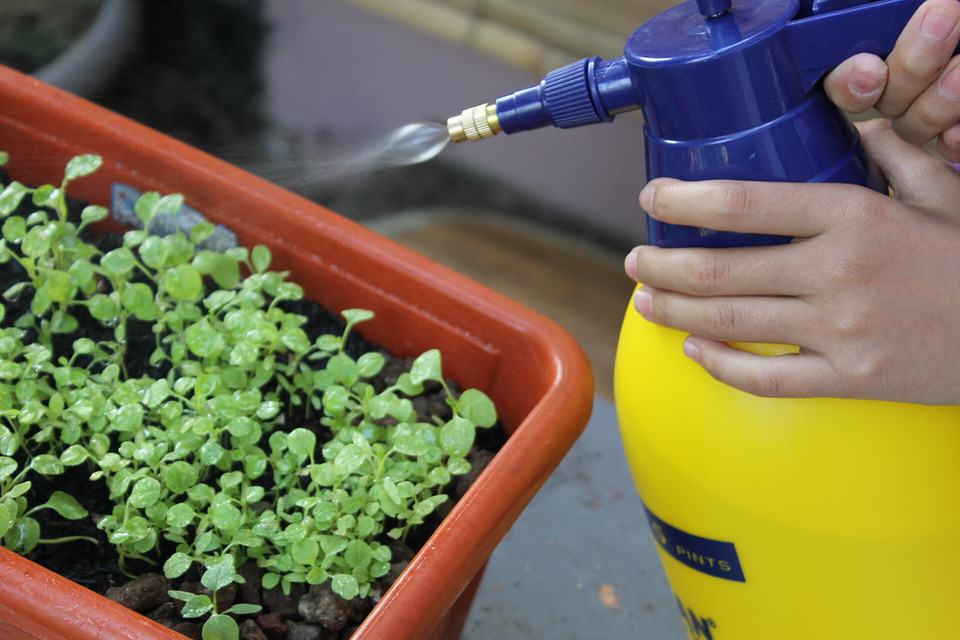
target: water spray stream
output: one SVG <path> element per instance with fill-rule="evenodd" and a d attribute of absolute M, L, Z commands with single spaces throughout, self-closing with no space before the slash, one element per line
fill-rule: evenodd
<path fill-rule="evenodd" d="M 446 125 L 432 122 L 420 122 L 405 125 L 382 137 L 353 144 L 335 146 L 300 157 L 262 162 L 244 163 L 238 158 L 228 158 L 263 177 L 293 189 L 313 189 L 328 188 L 340 182 L 379 170 L 419 164 L 431 160 L 444 150 L 451 141 Z"/>

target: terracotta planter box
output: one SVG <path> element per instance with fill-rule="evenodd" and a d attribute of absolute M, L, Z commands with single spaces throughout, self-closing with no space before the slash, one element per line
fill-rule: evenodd
<path fill-rule="evenodd" d="M 277 268 L 290 270 L 309 298 L 333 310 L 360 306 L 375 311 L 378 319 L 364 326 L 363 334 L 399 355 L 415 355 L 433 347 L 443 350 L 445 372 L 461 384 L 482 389 L 490 393 L 511 436 L 507 443 L 364 622 L 353 638 L 395 640 L 410 638 L 456 638 L 461 630 L 483 567 L 491 552 L 582 431 L 590 415 L 593 390 L 591 371 L 580 348 L 561 327 L 498 294 L 321 207 L 170 138 L 6 68 L 0 67 L 0 148 L 11 153 L 11 176 L 28 184 L 55 181 L 69 157 L 86 151 L 103 155 L 105 163 L 100 172 L 71 186 L 74 197 L 109 205 L 111 184 L 116 180 L 146 190 L 183 193 L 192 206 L 235 230 L 244 245 L 263 243 L 271 247 Z M 171 640 L 183 637 L 13 553 L 0 548 L 0 638 L 56 640 Z"/>

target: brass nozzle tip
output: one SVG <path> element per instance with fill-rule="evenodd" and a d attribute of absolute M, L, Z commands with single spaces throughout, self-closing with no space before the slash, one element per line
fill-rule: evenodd
<path fill-rule="evenodd" d="M 484 104 L 463 111 L 460 115 L 449 118 L 447 125 L 451 139 L 456 143 L 471 141 L 476 141 L 492 137 L 501 132 L 499 118 L 497 114 L 496 105 L 490 104 Z"/>

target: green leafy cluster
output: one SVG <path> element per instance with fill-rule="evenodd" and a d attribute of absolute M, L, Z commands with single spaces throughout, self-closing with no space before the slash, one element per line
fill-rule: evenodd
<path fill-rule="evenodd" d="M 351 330 L 374 316 L 366 310 L 345 310 L 346 329 L 339 335 L 307 336 L 304 316 L 285 311 L 282 302 L 302 300 L 303 289 L 270 269 L 271 253 L 265 246 L 215 253 L 199 247 L 214 229 L 207 223 L 162 239 L 143 230 L 126 231 L 120 247 L 104 253 L 80 237 L 85 227 L 109 215 L 102 206 L 85 207 L 78 224 L 69 218 L 65 193 L 69 182 L 94 172 L 102 162 L 96 155 L 71 159 L 61 185 L 31 188 L 13 181 L 0 191 L 0 262 L 17 261 L 26 277 L 2 294 L 27 309 L 18 318 L 0 318 L 0 535 L 4 546 L 27 553 L 45 541 L 33 513 L 50 508 L 68 519 L 88 517 L 77 501 L 59 490 L 44 504 L 30 506 L 31 477 L 54 478 L 79 465 L 89 470 L 91 480 L 105 482 L 115 507 L 96 523 L 119 552 L 122 567 L 131 559 L 160 564 L 171 580 L 196 569 L 211 594 L 242 579 L 236 569 L 251 560 L 263 569 L 263 587 L 290 590 L 294 583 L 330 584 L 345 599 L 368 596 L 373 582 L 388 573 L 392 556 L 386 538 L 402 539 L 443 503 L 452 478 L 467 473 L 476 429 L 493 426 L 497 419 L 493 403 L 480 391 L 468 390 L 456 397 L 444 380 L 439 351 L 426 351 L 389 387 L 374 384 L 386 361 L 378 351 L 352 358 L 345 349 Z M 186 617 L 208 616 L 204 637 L 232 638 L 237 625 L 229 614 L 249 613 L 248 604 L 217 612 L 214 596 L 176 592 Z M 163 375 L 131 377 L 127 370 L 127 333 L 135 322 L 151 331 L 155 345 L 148 364 Z M 411 399 L 424 393 L 425 384 L 443 386 L 450 415 L 421 421 Z M 146 230 L 158 214 L 177 214 L 183 197 L 146 193 L 135 205 Z M 81 321 L 98 325 L 62 353 L 56 347 L 81 327 Z M 162 559 L 161 547 L 176 551 Z"/>

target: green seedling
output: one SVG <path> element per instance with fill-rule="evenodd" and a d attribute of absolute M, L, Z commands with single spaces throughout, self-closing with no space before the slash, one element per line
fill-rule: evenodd
<path fill-rule="evenodd" d="M 266 246 L 215 253 L 199 246 L 214 230 L 208 223 L 160 239 L 141 230 L 126 232 L 121 246 L 105 253 L 85 240 L 84 229 L 109 215 L 103 207 L 91 206 L 72 219 L 65 198 L 69 184 L 98 170 L 101 158 L 89 155 L 71 159 L 60 184 L 30 188 L 14 181 L 0 188 L 0 263 L 17 262 L 25 278 L 2 293 L 6 300 L 25 303 L 26 311 L 14 319 L 0 307 L 0 538 L 5 546 L 27 554 L 37 546 L 80 538 L 43 539 L 35 512 L 50 508 L 68 520 L 90 517 L 75 499 L 58 490 L 45 504 L 30 505 L 33 482 L 79 467 L 107 487 L 114 507 L 96 523 L 126 567 L 131 558 L 160 566 L 170 580 L 198 570 L 210 595 L 174 591 L 186 617 L 204 618 L 203 638 L 237 640 L 239 627 L 231 616 L 255 613 L 253 605 L 239 604 L 219 612 L 215 593 L 242 579 L 235 569 L 251 561 L 263 569 L 263 587 L 289 591 L 294 584 L 329 584 L 345 599 L 369 596 L 373 583 L 390 571 L 389 538 L 402 539 L 447 500 L 450 481 L 467 473 L 477 428 L 489 428 L 498 421 L 494 405 L 484 393 L 471 389 L 456 397 L 444 379 L 439 351 L 424 352 L 392 386 L 374 385 L 386 359 L 377 351 L 353 357 L 344 349 L 351 331 L 374 316 L 367 310 L 344 310 L 345 331 L 310 339 L 303 316 L 285 311 L 285 303 L 303 299 L 304 290 L 271 267 L 272 255 Z M 128 333 L 135 323 L 152 334 L 151 375 L 131 376 L 127 368 Z M 184 198 L 146 192 L 134 207 L 146 230 L 157 214 L 176 215 Z M 450 415 L 421 420 L 412 402 L 427 385 L 440 385 L 445 391 Z M 159 557 L 164 541 L 176 547 L 172 556 Z M 80 325 L 79 315 L 88 316 L 98 331 Z M 80 335 L 64 350 L 62 335 Z"/>

